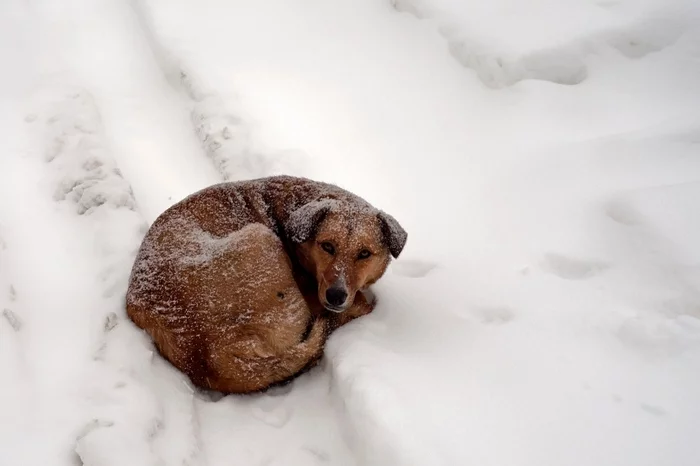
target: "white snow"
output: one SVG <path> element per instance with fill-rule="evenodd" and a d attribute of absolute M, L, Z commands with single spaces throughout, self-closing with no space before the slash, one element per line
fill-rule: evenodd
<path fill-rule="evenodd" d="M 691 0 L 253 0 L 37 0 L 7 0 L 0 5 L 0 277 L 0 465 L 436 465 L 697 466 L 700 462 L 700 210 L 700 7 Z M 209 183 L 277 174 L 302 175 L 340 184 L 397 218 L 409 233 L 407 248 L 374 289 L 379 301 L 375 311 L 341 329 L 330 338 L 322 365 L 288 386 L 263 395 L 219 397 L 194 391 L 184 377 L 155 354 L 151 342 L 126 319 L 123 302 L 130 266 L 147 226 L 168 206 Z"/>

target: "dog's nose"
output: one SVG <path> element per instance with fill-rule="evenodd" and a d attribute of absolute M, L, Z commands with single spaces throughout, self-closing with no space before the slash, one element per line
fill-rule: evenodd
<path fill-rule="evenodd" d="M 348 294 L 345 289 L 335 287 L 327 289 L 326 294 L 326 299 L 328 303 L 333 306 L 340 306 L 344 304 L 348 296 Z"/>

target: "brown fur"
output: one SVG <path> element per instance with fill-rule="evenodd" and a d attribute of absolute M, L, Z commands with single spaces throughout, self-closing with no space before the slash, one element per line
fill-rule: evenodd
<path fill-rule="evenodd" d="M 253 392 L 290 379 L 312 366 L 322 355 L 324 344 L 330 332 L 354 318 L 371 312 L 373 307 L 360 292 L 383 276 L 392 255 L 397 257 L 406 242 L 406 234 L 392 217 L 375 209 L 360 198 L 337 187 L 304 179 L 285 176 L 216 185 L 196 193 L 171 207 L 156 220 L 145 237 L 133 268 L 126 299 L 127 313 L 135 323 L 149 333 L 161 354 L 189 377 L 198 387 L 233 393 Z M 343 304 L 329 305 L 327 292 L 331 288 L 348 292 Z"/>

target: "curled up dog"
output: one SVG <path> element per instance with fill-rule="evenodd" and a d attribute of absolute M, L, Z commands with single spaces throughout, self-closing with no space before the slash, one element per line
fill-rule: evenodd
<path fill-rule="evenodd" d="M 314 365 L 322 355 L 325 342 L 331 332 L 349 321 L 372 311 L 374 303 L 367 300 L 362 292 L 383 275 L 392 257 L 398 257 L 406 244 L 407 234 L 392 216 L 375 208 L 359 197 L 338 187 L 302 178 L 282 176 L 212 186 L 196 193 L 169 208 L 155 221 L 144 239 L 133 267 L 126 298 L 127 313 L 134 322 L 151 336 L 160 353 L 200 387 L 230 393 L 250 393 L 290 380 Z"/>

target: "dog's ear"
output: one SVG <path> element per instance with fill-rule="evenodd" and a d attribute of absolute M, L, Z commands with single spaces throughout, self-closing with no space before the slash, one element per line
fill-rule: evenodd
<path fill-rule="evenodd" d="M 407 239 L 407 233 L 401 226 L 395 218 L 384 212 L 380 211 L 378 216 L 385 244 L 394 258 L 397 258 L 405 246 Z"/>
<path fill-rule="evenodd" d="M 315 233 L 318 226 L 323 220 L 332 206 L 332 201 L 328 199 L 313 201 L 302 206 L 293 212 L 290 216 L 285 226 L 285 230 L 288 237 L 293 243 L 301 243 L 310 239 Z"/>

